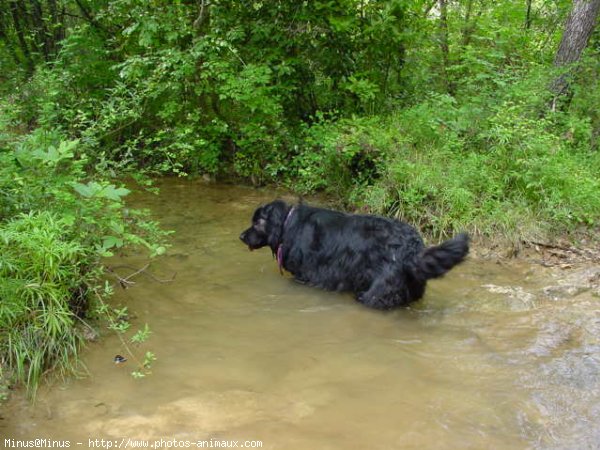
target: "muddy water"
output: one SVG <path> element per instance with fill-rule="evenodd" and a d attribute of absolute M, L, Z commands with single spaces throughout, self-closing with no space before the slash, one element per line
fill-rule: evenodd
<path fill-rule="evenodd" d="M 250 253 L 237 239 L 257 204 L 272 199 L 277 193 L 225 186 L 210 186 L 182 180 L 163 181 L 159 197 L 144 196 L 136 201 L 151 208 L 165 226 L 176 231 L 169 254 L 151 265 L 152 274 L 165 279 L 176 272 L 176 280 L 164 285 L 142 275 L 130 289 L 116 291 L 115 305 L 129 305 L 135 327 L 148 323 L 153 331 L 149 342 L 133 350 L 141 356 L 148 349 L 158 355 L 150 376 L 140 380 L 132 379 L 133 360 L 115 366 L 114 355 L 126 353 L 118 339 L 109 333 L 86 348 L 83 358 L 90 376 L 58 382 L 41 390 L 34 407 L 18 397 L 9 403 L 0 422 L 1 439 L 68 439 L 73 447 L 87 448 L 90 438 L 118 442 L 123 438 L 140 439 L 212 440 L 262 441 L 263 448 L 298 449 L 434 448 L 439 449 L 570 448 L 600 448 L 600 300 L 587 289 L 564 296 L 544 287 L 565 281 L 535 266 L 469 260 L 444 279 L 430 282 L 425 299 L 412 307 L 387 313 L 371 311 L 354 302 L 350 295 L 329 293 L 300 285 L 280 275 L 268 249 Z M 114 263 L 142 267 L 144 260 L 132 255 Z"/>

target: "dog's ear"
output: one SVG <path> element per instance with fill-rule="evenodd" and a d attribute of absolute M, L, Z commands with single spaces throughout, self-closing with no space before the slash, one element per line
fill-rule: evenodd
<path fill-rule="evenodd" d="M 261 216 L 261 214 L 265 206 L 263 205 L 261 205 L 257 208 L 256 208 L 253 214 L 252 219 L 252 223 L 256 222 Z"/>
<path fill-rule="evenodd" d="M 288 205 L 283 200 L 277 200 L 263 207 L 267 217 L 268 243 L 272 250 L 276 253 L 278 245 L 280 245 L 282 237 L 283 226 L 287 212 L 289 209 Z"/>

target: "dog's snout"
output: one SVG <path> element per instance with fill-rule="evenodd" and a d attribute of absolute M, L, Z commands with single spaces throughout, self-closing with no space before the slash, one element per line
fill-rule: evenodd
<path fill-rule="evenodd" d="M 245 240 L 247 232 L 245 231 L 240 234 L 239 239 L 243 242 L 245 242 Z"/>

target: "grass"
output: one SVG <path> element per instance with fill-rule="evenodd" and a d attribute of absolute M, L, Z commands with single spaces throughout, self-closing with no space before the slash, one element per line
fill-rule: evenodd
<path fill-rule="evenodd" d="M 0 350 L 17 379 L 24 381 L 32 393 L 36 391 L 39 381 L 44 373 L 57 367 L 64 371 L 74 371 L 77 364 L 76 354 L 83 338 L 76 331 L 75 323 L 79 320 L 73 310 L 72 305 L 85 300 L 82 291 L 91 278 L 91 274 L 86 272 L 84 262 L 90 259 L 84 248 L 69 238 L 69 226 L 61 219 L 49 212 L 21 214 L 0 228 L 0 295 L 3 301 L 0 305 Z"/>

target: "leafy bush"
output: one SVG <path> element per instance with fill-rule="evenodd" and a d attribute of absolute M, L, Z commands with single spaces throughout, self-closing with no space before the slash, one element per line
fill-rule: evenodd
<path fill-rule="evenodd" d="M 389 133 L 381 133 L 380 118 L 370 118 L 330 120 L 321 117 L 320 121 L 304 129 L 303 145 L 292 159 L 289 174 L 294 188 L 304 193 L 322 190 L 352 203 L 354 191 L 371 183 L 381 175 L 385 160 L 383 151 L 393 145 L 394 135 Z"/>
<path fill-rule="evenodd" d="M 102 273 L 101 258 L 126 245 L 143 246 L 156 256 L 165 250 L 159 243 L 166 235 L 141 211 L 127 209 L 122 200 L 130 190 L 112 184 L 98 175 L 91 179 L 85 173 L 86 158 L 79 150 L 78 141 L 64 141 L 59 133 L 38 130 L 18 143 L 13 150 L 0 153 L 0 293 L 0 354 L 17 381 L 24 382 L 33 393 L 43 373 L 51 368 L 73 369 L 81 339 L 80 335 L 84 317 L 93 307 L 93 300 L 99 292 L 99 281 Z"/>

